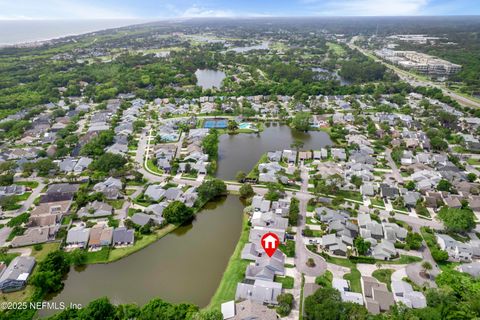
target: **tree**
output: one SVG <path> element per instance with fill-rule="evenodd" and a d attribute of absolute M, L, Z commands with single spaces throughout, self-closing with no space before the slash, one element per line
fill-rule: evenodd
<path fill-rule="evenodd" d="M 476 223 L 475 222 L 475 217 L 471 210 L 467 209 L 462 209 L 443 207 L 438 213 L 438 217 L 443 221 L 445 226 L 448 231 L 457 232 L 467 232 L 475 228 Z"/>
<path fill-rule="evenodd" d="M 297 112 L 294 117 L 292 121 L 292 127 L 300 131 L 308 131 L 310 128 L 310 113 L 306 112 Z"/>
<path fill-rule="evenodd" d="M 254 191 L 250 183 L 245 183 L 241 186 L 240 191 L 240 196 L 245 199 L 248 198 L 252 197 L 254 195 Z"/>
<path fill-rule="evenodd" d="M 418 233 L 412 232 L 408 232 L 406 239 L 406 244 L 411 248 L 409 249 L 417 250 L 421 248 L 423 239 L 421 235 Z"/>
<path fill-rule="evenodd" d="M 467 180 L 470 182 L 474 182 L 477 178 L 476 174 L 472 173 L 468 173 L 467 176 Z"/>
<path fill-rule="evenodd" d="M 192 320 L 223 320 L 223 315 L 220 310 L 201 310 L 200 312 L 193 315 Z"/>
<path fill-rule="evenodd" d="M 227 193 L 227 189 L 226 184 L 222 181 L 224 180 L 217 179 L 213 179 L 211 180 L 207 180 L 202 183 L 197 189 L 198 194 L 200 199 L 204 201 L 209 201 L 214 198 L 219 196 L 226 195 Z"/>
<path fill-rule="evenodd" d="M 413 191 L 416 187 L 416 185 L 414 181 L 411 180 L 409 181 L 405 184 L 405 188 L 410 191 Z"/>
<path fill-rule="evenodd" d="M 168 223 L 175 224 L 182 224 L 191 220 L 194 214 L 193 209 L 188 207 L 183 203 L 179 201 L 173 201 L 165 208 L 163 212 L 163 216 Z"/>
<path fill-rule="evenodd" d="M 365 241 L 362 237 L 358 236 L 354 241 L 354 245 L 359 255 L 366 255 L 368 252 L 371 246 L 371 243 L 367 241 Z"/>
<path fill-rule="evenodd" d="M 433 150 L 439 151 L 443 151 L 447 150 L 448 146 L 448 143 L 440 137 L 436 136 L 431 139 L 430 142 Z"/>
<path fill-rule="evenodd" d="M 304 304 L 305 315 L 307 320 L 330 320 L 353 319 L 366 319 L 368 315 L 368 312 L 364 306 L 353 303 L 346 302 L 342 302 L 340 292 L 336 289 L 327 287 L 318 289 L 314 294 L 306 298 Z"/>
<path fill-rule="evenodd" d="M 13 184 L 14 176 L 13 174 L 2 174 L 4 175 L 0 175 L 0 186 L 8 186 Z"/>
<path fill-rule="evenodd" d="M 64 275 L 68 273 L 69 269 L 69 262 L 65 252 L 57 250 L 58 251 L 50 252 L 44 260 L 38 264 L 37 270 L 32 277 L 30 281 L 35 286 L 44 294 L 49 293 L 54 293 L 60 291 L 63 287 L 63 279 Z"/>
<path fill-rule="evenodd" d="M 86 252 L 80 249 L 74 249 L 70 254 L 70 260 L 73 265 L 77 266 L 84 265 L 86 261 L 87 257 Z"/>
<path fill-rule="evenodd" d="M 444 179 L 441 179 L 437 185 L 437 190 L 439 191 L 443 191 L 450 192 L 452 185 L 448 180 Z"/>
<path fill-rule="evenodd" d="M 271 201 L 276 201 L 280 198 L 281 194 L 282 191 L 283 193 L 284 188 L 281 184 L 275 183 L 270 183 L 267 185 L 268 191 L 265 195 L 265 199 Z"/>
<path fill-rule="evenodd" d="M 110 153 L 107 152 L 102 155 L 97 159 L 91 163 L 90 168 L 93 170 L 95 170 L 107 173 L 114 169 L 118 170 L 123 168 L 127 162 L 127 161 L 122 155 Z"/>
<path fill-rule="evenodd" d="M 208 154 L 210 159 L 213 160 L 217 158 L 218 154 L 218 131 L 215 129 L 211 129 L 208 135 L 203 139 L 202 144 L 203 151 L 207 154 Z"/>
<path fill-rule="evenodd" d="M 289 225 L 293 226 L 297 226 L 298 222 L 299 211 L 299 200 L 296 198 L 292 198 L 291 201 L 289 210 L 289 214 L 288 219 Z"/>
<path fill-rule="evenodd" d="M 236 121 L 232 120 L 228 120 L 227 128 L 229 132 L 230 131 L 234 132 L 238 129 L 238 125 Z"/>
<path fill-rule="evenodd" d="M 293 304 L 294 298 L 292 294 L 290 293 L 283 293 L 277 296 L 278 305 L 276 308 L 278 314 L 282 317 L 284 317 L 290 314 Z"/>
<path fill-rule="evenodd" d="M 18 208 L 17 203 L 17 198 L 16 200 L 15 196 L 5 196 L 0 198 L 0 207 L 5 211 L 14 210 Z"/>
<path fill-rule="evenodd" d="M 238 171 L 236 175 L 236 180 L 239 182 L 243 182 L 245 180 L 246 176 L 247 176 L 245 172 L 241 171 Z"/>
<path fill-rule="evenodd" d="M 354 175 L 352 175 L 350 181 L 351 183 L 355 185 L 357 189 L 362 185 L 363 181 L 361 177 Z"/>
<path fill-rule="evenodd" d="M 448 260 L 449 257 L 448 252 L 438 249 L 434 248 L 436 249 L 432 249 L 431 252 L 433 259 L 438 263 L 444 262 Z"/>

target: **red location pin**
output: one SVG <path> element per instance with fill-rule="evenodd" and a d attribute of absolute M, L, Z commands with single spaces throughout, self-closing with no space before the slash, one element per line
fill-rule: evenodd
<path fill-rule="evenodd" d="M 269 257 L 270 257 L 274 254 L 277 249 L 280 242 L 278 237 L 275 233 L 269 232 L 265 234 L 264 234 L 261 239 L 261 244 L 264 250 Z"/>

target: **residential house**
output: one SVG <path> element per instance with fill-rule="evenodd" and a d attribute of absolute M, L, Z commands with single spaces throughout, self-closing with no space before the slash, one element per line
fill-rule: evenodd
<path fill-rule="evenodd" d="M 263 304 L 270 304 L 274 305 L 278 304 L 277 298 L 280 293 L 281 295 L 282 284 L 276 282 L 260 280 L 255 280 L 253 284 L 249 283 L 238 283 L 236 291 L 235 300 L 251 300 L 258 303 Z"/>
<path fill-rule="evenodd" d="M 86 227 L 82 225 L 71 228 L 68 232 L 66 240 L 66 244 L 67 248 L 86 248 L 89 239 L 90 233 L 90 228 L 86 228 Z"/>
<path fill-rule="evenodd" d="M 427 305 L 426 299 L 423 293 L 416 291 L 414 291 L 412 286 L 408 283 L 402 280 L 397 281 L 391 281 L 391 288 L 393 295 L 394 299 L 397 303 L 400 302 L 409 307 L 414 308 L 425 308 Z"/>
<path fill-rule="evenodd" d="M 78 217 L 83 218 L 83 217 L 88 218 L 96 218 L 108 216 L 112 215 L 113 211 L 113 207 L 107 203 L 95 200 L 94 202 L 88 204 L 84 207 L 81 208 L 77 213 Z"/>
<path fill-rule="evenodd" d="M 361 284 L 365 302 L 366 307 L 369 312 L 373 314 L 378 314 L 384 311 L 389 311 L 390 307 L 394 305 L 394 301 L 393 294 L 388 291 L 386 284 L 378 282 L 375 278 L 362 276 L 361 279 Z"/>
<path fill-rule="evenodd" d="M 35 258 L 28 256 L 19 256 L 14 258 L 0 276 L 0 290 L 5 293 L 19 290 L 24 288 L 31 273 L 35 264 Z"/>
<path fill-rule="evenodd" d="M 128 229 L 124 227 L 118 227 L 114 229 L 113 234 L 112 242 L 113 246 L 118 247 L 128 246 L 133 245 L 134 241 L 134 230 L 132 229 Z"/>

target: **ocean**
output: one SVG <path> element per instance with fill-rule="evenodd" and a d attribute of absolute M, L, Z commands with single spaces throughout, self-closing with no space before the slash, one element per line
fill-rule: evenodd
<path fill-rule="evenodd" d="M 0 20 L 0 46 L 47 40 L 73 35 L 82 34 L 107 29 L 131 25 L 146 22 L 139 20 Z"/>

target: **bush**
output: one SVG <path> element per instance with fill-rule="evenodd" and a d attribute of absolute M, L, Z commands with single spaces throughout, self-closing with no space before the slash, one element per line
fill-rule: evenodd
<path fill-rule="evenodd" d="M 353 262 L 358 263 L 375 264 L 376 262 L 376 261 L 373 257 L 363 256 L 350 256 L 349 259 L 350 260 Z"/>
<path fill-rule="evenodd" d="M 35 244 L 33 247 L 34 250 L 37 251 L 41 251 L 43 249 L 43 245 L 41 244 Z"/>
<path fill-rule="evenodd" d="M 289 293 L 284 293 L 277 296 L 278 305 L 276 309 L 278 314 L 282 317 L 284 317 L 290 314 L 292 307 L 294 299 L 293 295 Z"/>
<path fill-rule="evenodd" d="M 240 196 L 245 199 L 248 198 L 252 197 L 254 195 L 254 191 L 251 185 L 246 183 L 247 184 L 243 184 L 240 189 Z"/>
<path fill-rule="evenodd" d="M 299 200 L 295 198 L 292 198 L 289 210 L 289 218 L 288 216 L 289 225 L 294 226 L 295 226 L 298 224 L 299 204 Z"/>

